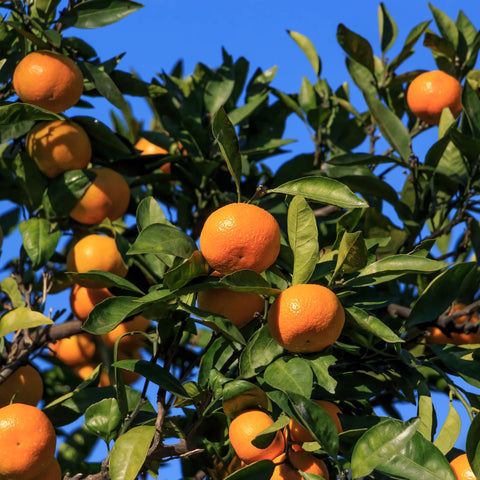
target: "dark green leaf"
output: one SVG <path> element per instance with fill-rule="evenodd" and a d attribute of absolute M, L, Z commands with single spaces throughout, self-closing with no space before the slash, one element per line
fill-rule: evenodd
<path fill-rule="evenodd" d="M 207 262 L 199 250 L 193 252 L 191 257 L 176 267 L 169 269 L 164 276 L 164 284 L 172 291 L 178 290 L 194 279 L 202 275 L 208 275 L 210 268 Z"/>
<path fill-rule="evenodd" d="M 4 125 L 5 124 L 12 125 L 16 123 L 45 120 L 63 120 L 62 116 L 43 109 L 39 107 L 23 103 L 12 103 L 6 105 L 0 106 L 0 124 Z"/>
<path fill-rule="evenodd" d="M 398 31 L 398 27 L 396 23 L 389 13 L 384 3 L 381 2 L 378 9 L 379 26 L 382 52 L 385 54 L 393 45 L 397 37 Z"/>
<path fill-rule="evenodd" d="M 219 108 L 224 106 L 226 104 L 232 93 L 235 85 L 233 69 L 224 65 L 214 72 L 213 78 L 209 80 L 205 87 L 204 94 L 204 100 L 207 110 L 213 115 L 215 115 Z"/>
<path fill-rule="evenodd" d="M 235 291 L 252 292 L 261 295 L 267 295 L 272 296 L 277 295 L 281 292 L 278 288 L 274 288 L 259 274 L 250 270 L 241 270 L 224 276 L 220 279 L 219 284 L 222 288 L 226 286 L 230 289 Z"/>
<path fill-rule="evenodd" d="M 19 230 L 22 235 L 23 245 L 32 262 L 33 268 L 37 269 L 47 263 L 54 253 L 59 240 L 61 236 L 61 231 L 55 228 L 45 219 L 35 217 L 24 221 L 19 224 Z"/>
<path fill-rule="evenodd" d="M 340 45 L 345 51 L 350 56 L 356 61 L 367 68 L 370 72 L 374 73 L 375 69 L 374 64 L 373 50 L 369 42 L 361 36 L 350 30 L 342 24 L 339 24 L 337 28 L 337 39 Z"/>
<path fill-rule="evenodd" d="M 401 343 L 404 341 L 379 319 L 369 314 L 365 311 L 355 306 L 353 306 L 345 309 L 347 323 L 353 327 L 353 329 L 367 332 L 376 336 L 389 343 Z"/>
<path fill-rule="evenodd" d="M 271 477 L 273 473 L 275 466 L 273 462 L 269 460 L 261 460 L 238 470 L 232 474 L 225 478 L 225 480 L 264 480 Z"/>
<path fill-rule="evenodd" d="M 480 477 L 480 445 L 479 441 L 480 435 L 480 416 L 476 415 L 470 425 L 467 433 L 466 444 L 466 452 L 468 460 L 475 476 L 478 478 Z"/>
<path fill-rule="evenodd" d="M 330 366 L 334 365 L 337 360 L 333 355 L 328 355 L 322 354 L 315 358 L 309 359 L 310 368 L 311 368 L 314 374 L 317 379 L 317 383 L 323 387 L 328 392 L 333 394 L 337 385 L 337 381 L 330 375 L 328 370 Z"/>
<path fill-rule="evenodd" d="M 137 222 L 137 227 L 139 232 L 150 225 L 155 223 L 160 224 L 170 224 L 166 218 L 164 213 L 159 203 L 152 197 L 150 196 L 143 199 L 139 204 L 137 208 L 136 216 Z"/>
<path fill-rule="evenodd" d="M 69 275 L 79 284 L 85 283 L 86 286 L 91 285 L 93 281 L 103 287 L 115 287 L 120 289 L 137 293 L 143 296 L 143 292 L 134 284 L 124 278 L 109 272 L 99 271 L 101 270 L 92 270 L 85 273 L 70 272 Z"/>

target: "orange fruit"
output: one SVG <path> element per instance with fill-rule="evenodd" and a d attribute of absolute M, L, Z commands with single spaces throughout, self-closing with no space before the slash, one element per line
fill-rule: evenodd
<path fill-rule="evenodd" d="M 417 76 L 410 84 L 407 91 L 407 103 L 411 111 L 419 118 L 429 124 L 434 125 L 438 125 L 440 120 L 441 114 L 444 108 L 448 108 L 456 119 L 462 110 L 461 98 L 462 92 L 462 88 L 458 80 L 443 71 L 436 70 L 423 73 Z"/>
<path fill-rule="evenodd" d="M 70 58 L 53 51 L 36 51 L 25 56 L 16 67 L 13 76 L 13 86 L 17 94 L 22 101 L 56 113 L 60 113 L 75 105 L 80 98 L 83 91 L 83 78 L 80 70 Z"/>
<path fill-rule="evenodd" d="M 345 320 L 345 315 L 343 307 L 335 294 L 327 288 L 316 284 L 298 284 L 288 288 L 280 294 L 270 307 L 268 314 L 268 325 L 272 338 L 287 350 L 292 352 L 303 353 L 318 352 L 331 345 L 338 339 L 343 328 Z"/>
<path fill-rule="evenodd" d="M 265 305 L 264 299 L 260 296 L 254 293 L 246 292 L 238 292 L 226 289 L 213 289 L 200 291 L 197 296 L 197 304 L 199 309 L 217 314 L 227 318 L 238 328 L 242 328 L 254 319 L 256 313 L 263 313 Z"/>
<path fill-rule="evenodd" d="M 61 468 L 58 461 L 53 457 L 49 464 L 44 470 L 40 472 L 40 474 L 31 480 L 62 480 L 62 475 Z"/>
<path fill-rule="evenodd" d="M 113 221 L 123 216 L 127 210 L 130 199 L 130 189 L 123 176 L 114 170 L 106 167 L 90 168 L 88 171 L 94 172 L 96 176 L 92 183 L 70 213 L 70 217 L 81 223 L 90 224 L 97 224 L 108 218 Z"/>
<path fill-rule="evenodd" d="M 139 331 L 144 332 L 150 325 L 150 320 L 149 320 L 141 315 L 136 315 L 133 319 L 120 323 L 119 325 L 109 332 L 101 335 L 102 342 L 109 347 L 113 348 L 116 340 L 121 336 L 129 332 Z M 118 348 L 126 352 L 137 349 L 143 346 L 145 342 L 145 337 L 139 333 L 134 335 L 126 335 L 120 340 Z"/>
<path fill-rule="evenodd" d="M 32 480 L 48 467 L 55 453 L 56 439 L 55 431 L 48 417 L 39 409 L 33 406 L 19 403 L 15 403 L 1 408 L 0 409 L 0 478 L 7 480 Z"/>
<path fill-rule="evenodd" d="M 28 154 L 35 162 L 41 172 L 48 177 L 53 178 L 69 170 L 80 169 L 86 168 L 90 161 L 92 154 L 91 144 L 88 136 L 84 129 L 79 125 L 69 120 L 58 120 L 49 122 L 39 122 L 32 128 L 27 136 L 25 145 Z"/>
<path fill-rule="evenodd" d="M 266 459 L 272 460 L 278 457 L 283 451 L 285 447 L 285 441 L 282 432 L 278 431 L 273 440 L 265 449 L 261 449 L 254 446 L 251 442 L 257 435 L 274 423 L 273 419 L 266 413 L 260 410 L 248 410 L 241 413 L 232 420 L 229 429 L 229 437 L 231 444 L 239 458 L 248 464 L 257 461 Z"/>
<path fill-rule="evenodd" d="M 91 361 L 95 354 L 96 346 L 91 336 L 86 334 L 80 334 L 58 340 L 54 343 L 49 344 L 49 347 L 56 356 L 66 364 L 71 367 L 76 367 L 85 364 Z"/>
<path fill-rule="evenodd" d="M 98 270 L 113 273 L 121 277 L 126 277 L 127 269 L 119 252 L 114 238 L 96 234 L 91 234 L 80 239 L 68 252 L 66 262 L 68 271 L 84 273 L 93 270 Z M 89 287 L 95 286 L 95 282 L 87 282 Z"/>
<path fill-rule="evenodd" d="M 142 136 L 135 145 L 135 148 L 141 151 L 141 155 L 146 155 L 163 154 L 167 155 L 169 152 L 165 149 L 149 141 Z M 171 174 L 171 163 L 167 162 L 160 167 L 161 171 L 167 174 Z M 181 146 L 181 144 L 178 145 Z"/>
<path fill-rule="evenodd" d="M 289 427 L 290 435 L 292 441 L 301 443 L 314 441 L 314 439 L 310 432 L 298 422 L 294 419 L 290 419 Z M 342 413 L 342 412 L 338 406 L 331 402 L 322 400 L 312 400 L 319 405 L 327 412 L 334 422 L 336 426 L 338 433 L 342 433 L 343 429 L 338 415 Z"/>
<path fill-rule="evenodd" d="M 243 203 L 232 203 L 216 210 L 208 216 L 200 235 L 200 250 L 211 267 L 223 275 L 244 269 L 254 270 L 259 273 L 264 271 L 274 263 L 280 251 L 280 229 L 276 220 L 269 212 L 255 205 Z"/>
<path fill-rule="evenodd" d="M 450 344 L 459 345 L 480 343 L 480 333 L 478 332 L 467 333 L 451 331 L 448 336 L 438 327 L 427 327 L 425 337 L 427 344 Z M 467 306 L 462 303 L 455 303 L 449 311 L 449 314 L 462 310 Z M 454 320 L 455 325 L 461 325 L 467 321 L 469 317 L 468 315 L 462 315 Z M 471 317 L 471 321 L 477 324 L 479 320 L 478 313 L 474 312 Z"/>
<path fill-rule="evenodd" d="M 449 463 L 451 467 L 456 476 L 457 480 L 475 480 L 478 478 L 474 474 L 469 463 L 468 459 L 465 453 L 458 456 Z"/>
<path fill-rule="evenodd" d="M 36 406 L 43 396 L 43 391 L 44 387 L 42 378 L 39 372 L 31 365 L 26 365 L 20 367 L 2 383 L 0 385 L 0 407 L 7 405 L 13 400 L 14 403 L 21 403 Z"/>
<path fill-rule="evenodd" d="M 318 475 L 324 478 L 325 480 L 329 480 L 329 475 L 328 470 L 324 461 L 319 459 L 310 453 L 303 450 L 298 451 L 293 451 L 289 453 L 288 458 L 293 467 L 307 473 Z M 299 478 L 302 479 L 301 475 Z"/>
<path fill-rule="evenodd" d="M 76 284 L 72 288 L 70 295 L 70 304 L 72 312 L 77 319 L 84 321 L 87 319 L 89 314 L 95 306 L 107 298 L 114 296 L 107 288 L 88 288 Z"/>
<path fill-rule="evenodd" d="M 74 368 L 75 373 L 84 380 L 90 376 L 96 367 L 98 365 L 92 364 L 87 364 L 82 366 Z M 110 386 L 110 381 L 108 376 L 103 370 L 100 375 L 99 383 L 99 387 Z"/>

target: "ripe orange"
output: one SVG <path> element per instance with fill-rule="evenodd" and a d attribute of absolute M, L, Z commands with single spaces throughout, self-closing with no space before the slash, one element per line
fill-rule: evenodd
<path fill-rule="evenodd" d="M 36 406 L 43 396 L 43 381 L 39 372 L 32 365 L 26 365 L 20 367 L 0 385 L 0 407 L 7 405 L 11 402 L 12 398 L 14 403 L 21 403 Z"/>
<path fill-rule="evenodd" d="M 223 316 L 227 318 L 238 328 L 242 328 L 254 319 L 256 313 L 263 313 L 265 305 L 264 299 L 260 296 L 254 293 L 246 292 L 237 292 L 226 289 L 214 289 L 210 290 L 204 290 L 199 292 L 197 298 L 197 304 L 199 309 Z"/>
<path fill-rule="evenodd" d="M 27 136 L 26 141 L 26 149 L 28 154 L 35 162 L 42 173 L 51 178 L 55 177 L 69 170 L 80 169 L 86 168 L 90 161 L 92 154 L 91 144 L 88 136 L 84 129 L 79 125 L 69 120 L 57 120 L 49 122 L 40 122 L 34 126 Z"/>
<path fill-rule="evenodd" d="M 345 316 L 343 307 L 335 294 L 327 288 L 316 284 L 298 284 L 288 288 L 280 294 L 271 306 L 268 313 L 268 325 L 272 338 L 287 350 L 292 352 L 303 353 L 318 352 L 331 345 L 337 340 L 344 326 Z"/>
<path fill-rule="evenodd" d="M 90 363 L 73 369 L 80 378 L 85 379 L 89 377 L 97 366 L 98 365 Z M 108 375 L 103 370 L 100 375 L 99 384 L 100 387 L 109 386 L 110 382 Z"/>
<path fill-rule="evenodd" d="M 427 344 L 450 344 L 459 345 L 480 343 L 480 332 L 475 333 L 451 332 L 447 335 L 439 327 L 427 327 L 425 336 Z M 465 309 L 466 305 L 462 303 L 457 303 L 450 309 L 449 314 Z M 464 324 L 468 319 L 468 315 L 462 315 L 454 320 L 455 324 L 460 325 Z M 479 320 L 478 313 L 474 312 L 470 320 L 476 324 Z"/>
<path fill-rule="evenodd" d="M 274 423 L 273 419 L 266 413 L 260 410 L 248 410 L 241 413 L 232 420 L 229 429 L 229 437 L 231 444 L 239 458 L 248 464 L 257 461 L 265 459 L 272 460 L 278 457 L 283 451 L 285 447 L 285 441 L 282 432 L 278 431 L 274 439 L 267 448 L 261 449 L 254 446 L 251 442 L 257 435 Z"/>
<path fill-rule="evenodd" d="M 40 472 L 40 474 L 31 480 L 62 480 L 62 475 L 61 468 L 58 461 L 53 457 L 49 464 L 44 470 Z"/>
<path fill-rule="evenodd" d="M 144 332 L 150 325 L 150 320 L 141 315 L 136 315 L 132 320 L 126 321 L 121 323 L 110 332 L 101 335 L 102 342 L 109 347 L 113 348 L 117 338 L 129 332 L 139 331 Z M 139 333 L 134 335 L 126 335 L 120 340 L 118 348 L 126 352 L 137 349 L 143 346 L 145 342 L 145 337 Z"/>
<path fill-rule="evenodd" d="M 97 224 L 108 218 L 113 221 L 123 216 L 127 210 L 130 199 L 130 189 L 123 176 L 114 170 L 106 167 L 88 169 L 95 173 L 96 177 L 70 213 L 71 218 L 81 223 L 90 224 Z"/>
<path fill-rule="evenodd" d="M 280 229 L 276 220 L 269 212 L 255 205 L 243 203 L 232 203 L 216 210 L 207 218 L 200 235 L 200 250 L 211 267 L 223 275 L 244 269 L 250 269 L 259 273 L 264 271 L 274 263 L 279 253 L 280 247 Z"/>
<path fill-rule="evenodd" d="M 303 450 L 289 452 L 288 456 L 289 460 L 293 467 L 307 473 L 318 475 L 322 477 L 326 480 L 329 480 L 329 474 L 326 465 L 322 460 L 317 458 L 310 453 Z M 303 477 L 299 476 L 300 480 Z"/>
<path fill-rule="evenodd" d="M 96 234 L 91 234 L 80 239 L 68 252 L 66 262 L 68 271 L 84 273 L 93 270 L 99 270 L 112 273 L 122 277 L 126 277 L 127 269 L 117 248 L 114 238 Z M 89 283 L 89 287 L 95 287 L 96 283 Z"/>
<path fill-rule="evenodd" d="M 475 480 L 478 478 L 474 474 L 469 463 L 468 459 L 465 453 L 458 456 L 449 463 L 456 476 L 457 480 Z"/>
<path fill-rule="evenodd" d="M 13 86 L 17 94 L 23 102 L 38 106 L 56 113 L 60 113 L 76 104 L 80 98 L 83 91 L 83 78 L 80 70 L 70 58 L 53 51 L 36 51 L 28 54 L 21 60 L 15 69 L 13 76 Z"/>
<path fill-rule="evenodd" d="M 90 362 L 95 354 L 96 346 L 91 336 L 86 334 L 80 334 L 58 340 L 54 343 L 49 344 L 49 347 L 58 358 L 71 367 L 76 367 Z"/>
<path fill-rule="evenodd" d="M 294 419 L 291 419 L 289 425 L 290 436 L 292 441 L 301 443 L 314 441 L 313 437 L 309 431 Z M 322 400 L 314 400 L 314 402 L 321 406 L 329 415 L 334 422 L 337 428 L 338 433 L 342 433 L 343 429 L 338 415 L 343 413 L 338 406 L 331 402 L 326 401 Z"/>
<path fill-rule="evenodd" d="M 39 409 L 34 406 L 16 403 L 0 408 L 0 478 L 8 480 L 32 480 L 48 467 L 55 453 L 56 439 L 55 431 L 48 417 Z"/>
<path fill-rule="evenodd" d="M 114 295 L 106 288 L 88 288 L 76 284 L 72 288 L 70 295 L 70 304 L 72 312 L 77 319 L 84 321 L 87 319 L 89 314 L 96 305 L 106 299 Z"/>
<path fill-rule="evenodd" d="M 443 71 L 436 70 L 423 73 L 417 76 L 411 83 L 407 91 L 407 103 L 410 109 L 417 117 L 431 125 L 438 125 L 442 112 L 444 108 L 448 108 L 456 119 L 462 110 L 461 98 L 462 92 L 462 88 L 458 80 Z"/>
<path fill-rule="evenodd" d="M 165 149 L 159 146 L 154 144 L 143 137 L 141 137 L 135 145 L 135 148 L 141 151 L 141 155 L 168 154 L 169 152 Z M 167 162 L 160 167 L 161 171 L 167 174 L 171 174 L 171 163 Z M 179 144 L 179 145 L 181 149 L 181 144 Z"/>

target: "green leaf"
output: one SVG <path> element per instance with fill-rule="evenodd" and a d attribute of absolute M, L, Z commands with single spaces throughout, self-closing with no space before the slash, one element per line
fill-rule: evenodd
<path fill-rule="evenodd" d="M 52 325 L 53 321 L 39 312 L 33 311 L 26 307 L 19 307 L 8 312 L 0 318 L 0 337 L 3 337 L 15 331 L 23 329 L 32 328 L 44 325 Z"/>
<path fill-rule="evenodd" d="M 310 200 L 327 204 L 334 205 L 344 208 L 368 208 L 367 202 L 354 194 L 347 186 L 336 180 L 324 177 L 305 177 L 297 180 L 290 181 L 273 189 L 268 190 L 267 193 L 277 193 L 295 196 L 298 195 Z"/>
<path fill-rule="evenodd" d="M 240 185 L 242 170 L 242 163 L 238 138 L 235 129 L 223 107 L 220 107 L 213 118 L 212 125 L 213 134 L 217 142 L 223 157 L 227 165 L 229 171 L 236 185 L 238 201 L 241 201 Z"/>
<path fill-rule="evenodd" d="M 297 393 L 307 398 L 310 398 L 313 386 L 313 375 L 312 371 L 309 367 L 308 361 L 299 357 L 295 357 L 287 361 L 282 358 L 277 359 L 267 367 L 264 373 L 264 380 L 272 387 L 286 393 Z"/>
<path fill-rule="evenodd" d="M 137 10 L 143 7 L 143 5 L 129 0 L 91 0 L 85 3 L 77 4 L 72 8 L 67 10 L 61 15 L 59 20 L 64 27 L 73 27 L 85 29 L 93 29 L 113 24 Z"/>
<path fill-rule="evenodd" d="M 382 53 L 385 54 L 393 45 L 397 37 L 398 31 L 398 27 L 396 23 L 389 13 L 384 3 L 381 2 L 378 9 L 378 17 L 380 34 L 381 44 Z"/>
<path fill-rule="evenodd" d="M 213 78 L 209 80 L 205 87 L 204 94 L 204 98 L 205 106 L 212 115 L 215 115 L 219 108 L 224 106 L 232 94 L 235 84 L 233 69 L 223 65 L 213 73 Z"/>
<path fill-rule="evenodd" d="M 136 217 L 137 223 L 137 227 L 140 232 L 147 227 L 153 224 L 163 224 L 170 225 L 160 205 L 156 199 L 151 196 L 149 196 L 143 199 L 142 199 L 137 208 Z"/>
<path fill-rule="evenodd" d="M 207 262 L 199 250 L 193 252 L 191 257 L 176 267 L 169 269 L 164 276 L 164 283 L 172 292 L 183 287 L 191 281 L 199 276 L 208 275 L 210 268 Z"/>
<path fill-rule="evenodd" d="M 273 462 L 269 460 L 261 460 L 238 470 L 232 474 L 225 478 L 225 480 L 264 480 L 271 477 L 273 473 L 275 466 Z"/>
<path fill-rule="evenodd" d="M 460 263 L 452 266 L 434 278 L 417 299 L 409 316 L 407 321 L 408 327 L 430 322 L 437 318 L 446 311 L 453 301 L 457 298 L 462 286 L 463 280 L 471 275 L 477 267 L 476 263 L 472 262 L 468 263 Z"/>
<path fill-rule="evenodd" d="M 166 369 L 157 364 L 143 360 L 128 359 L 130 360 L 121 360 L 113 363 L 112 366 L 130 371 L 135 372 L 143 376 L 150 381 L 175 395 L 185 398 L 189 398 L 188 394 L 185 390 L 180 382 Z"/>
<path fill-rule="evenodd" d="M 82 284 L 86 279 L 85 286 L 92 285 L 92 281 L 95 283 L 107 288 L 112 287 L 116 287 L 120 289 L 137 293 L 143 296 L 143 292 L 134 284 L 124 278 L 109 272 L 98 270 L 93 270 L 84 273 L 70 272 L 69 276 L 73 278 L 77 284 Z"/>
<path fill-rule="evenodd" d="M 148 226 L 141 231 L 135 241 L 128 250 L 127 255 L 145 254 L 146 253 L 158 255 L 163 259 L 167 254 L 186 259 L 190 258 L 193 253 L 197 248 L 194 241 L 185 233 L 176 227 L 168 225 L 155 223 Z"/>
<path fill-rule="evenodd" d="M 307 113 L 317 107 L 317 98 L 315 90 L 313 86 L 305 75 L 302 79 L 302 83 L 298 97 L 298 101 L 303 111 Z M 320 107 L 323 115 L 328 116 L 328 110 L 324 109 Z"/>
<path fill-rule="evenodd" d="M 59 240 L 61 236 L 61 231 L 56 228 L 52 229 L 52 224 L 46 219 L 34 217 L 19 223 L 19 230 L 22 235 L 23 245 L 32 262 L 32 265 L 34 269 L 44 266 L 54 253 Z"/>
<path fill-rule="evenodd" d="M 421 419 L 415 418 L 407 422 L 403 422 L 395 419 L 390 419 L 384 420 L 370 428 L 362 435 L 355 445 L 352 453 L 351 464 L 353 478 L 357 478 L 369 475 L 374 470 L 378 467 L 385 464 L 404 449 L 415 433 Z"/>
<path fill-rule="evenodd" d="M 90 63 L 86 62 L 82 64 L 99 93 L 109 101 L 113 105 L 123 111 L 127 111 L 129 107 L 121 92 L 111 78 L 109 74 L 102 69 Z"/>
<path fill-rule="evenodd" d="M 25 307 L 26 303 L 20 291 L 17 283 L 14 278 L 10 277 L 6 277 L 0 284 L 0 290 L 8 296 L 11 302 L 14 309 L 21 307 Z"/>
<path fill-rule="evenodd" d="M 448 413 L 447 417 L 437 437 L 434 442 L 434 445 L 445 455 L 453 448 L 461 432 L 461 418 L 450 400 Z M 478 436 L 474 444 L 478 445 Z"/>
<path fill-rule="evenodd" d="M 356 330 L 362 330 L 374 335 L 388 343 L 403 343 L 404 341 L 379 319 L 369 314 L 362 309 L 355 306 L 345 308 L 346 318 L 347 322 Z"/>
<path fill-rule="evenodd" d="M 351 273 L 362 269 L 367 264 L 367 249 L 363 237 L 362 232 L 358 231 L 353 233 L 345 232 L 342 237 L 338 251 L 337 262 L 333 275 L 334 279 L 340 270 L 346 273 Z"/>
<path fill-rule="evenodd" d="M 480 477 L 480 444 L 478 440 L 480 437 L 480 416 L 476 415 L 471 423 L 467 433 L 466 444 L 466 452 L 468 460 L 475 476 L 478 478 Z"/>
<path fill-rule="evenodd" d="M 85 425 L 90 432 L 101 438 L 107 443 L 114 439 L 122 421 L 122 416 L 118 406 L 117 400 L 113 398 L 107 398 L 90 406 L 85 413 Z"/>
<path fill-rule="evenodd" d="M 462 105 L 464 110 L 465 116 L 471 129 L 472 135 L 475 139 L 480 139 L 480 100 L 477 94 L 468 82 L 465 82 L 464 88 L 462 92 Z"/>
<path fill-rule="evenodd" d="M 314 271 L 319 256 L 318 229 L 315 215 L 305 199 L 301 196 L 294 196 L 289 205 L 287 222 L 288 228 L 288 238 L 294 257 L 294 262 L 292 278 L 292 285 L 298 284 L 307 283 Z"/>
<path fill-rule="evenodd" d="M 60 114 L 56 114 L 36 106 L 23 103 L 12 103 L 0 106 L 0 125 L 11 125 L 28 121 L 53 120 L 63 120 L 64 118 Z"/>
<path fill-rule="evenodd" d="M 408 131 L 398 116 L 388 108 L 378 99 L 366 94 L 365 99 L 380 131 L 388 142 L 399 154 L 404 161 L 408 163 L 411 153 L 410 142 L 411 140 Z"/>
<path fill-rule="evenodd" d="M 270 93 L 266 92 L 265 93 L 254 97 L 248 100 L 246 104 L 239 107 L 233 110 L 228 113 L 228 117 L 230 121 L 233 125 L 237 125 L 247 118 L 268 98 L 269 94 Z"/>
<path fill-rule="evenodd" d="M 139 426 L 131 429 L 119 437 L 112 448 L 109 465 L 109 469 L 112 480 L 135 480 L 146 458 L 147 453 L 156 430 L 154 426 Z"/>
<path fill-rule="evenodd" d="M 442 36 L 450 42 L 453 46 L 456 51 L 459 43 L 459 33 L 454 21 L 443 12 L 429 3 L 428 5 L 434 17 L 435 22 Z"/>
<path fill-rule="evenodd" d="M 350 30 L 342 24 L 340 23 L 337 28 L 337 38 L 338 42 L 345 52 L 356 61 L 367 68 L 370 72 L 374 73 L 375 69 L 374 64 L 373 50 L 369 42 L 361 36 Z"/>
<path fill-rule="evenodd" d="M 311 368 L 314 374 L 317 379 L 317 383 L 323 387 L 326 391 L 333 394 L 337 385 L 337 381 L 330 375 L 328 371 L 329 367 L 335 364 L 337 360 L 333 355 L 328 355 L 320 354 L 317 358 L 309 359 L 310 368 Z"/>
<path fill-rule="evenodd" d="M 219 288 L 224 288 L 225 286 L 234 291 L 249 292 L 258 293 L 256 294 L 263 295 L 274 296 L 280 293 L 280 289 L 271 287 L 269 283 L 259 274 L 250 270 L 241 270 L 236 272 L 223 276 L 218 283 L 219 283 Z"/>
<path fill-rule="evenodd" d="M 413 54 L 414 50 L 412 48 L 424 32 L 428 27 L 431 22 L 429 19 L 429 21 L 425 21 L 414 27 L 410 32 L 399 55 L 395 57 L 392 61 L 388 66 L 388 70 L 392 72 L 408 58 Z"/>
<path fill-rule="evenodd" d="M 297 32 L 287 30 L 287 32 L 302 50 L 308 59 L 312 66 L 317 77 L 319 77 L 321 73 L 321 62 L 317 52 L 312 42 L 305 36 Z"/>

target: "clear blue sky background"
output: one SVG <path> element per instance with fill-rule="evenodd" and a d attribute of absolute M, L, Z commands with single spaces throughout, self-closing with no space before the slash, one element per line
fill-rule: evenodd
<path fill-rule="evenodd" d="M 79 36 L 94 46 L 102 61 L 126 51 L 120 65 L 121 70 L 134 69 L 142 79 L 149 81 L 158 72 L 169 72 L 179 59 L 183 59 L 186 73 L 191 73 L 199 61 L 213 68 L 221 64 L 221 46 L 236 59 L 243 55 L 251 64 L 251 74 L 258 66 L 264 70 L 277 65 L 279 70 L 272 85 L 288 93 L 298 92 L 304 75 L 314 82 L 314 74 L 308 61 L 286 30 L 297 31 L 308 37 L 315 45 L 323 63 L 322 75 L 334 89 L 346 81 L 350 83 L 353 101 L 362 110 L 363 100 L 350 79 L 345 67 L 345 54 L 336 41 L 336 27 L 340 22 L 369 40 L 376 54 L 380 55 L 377 13 L 379 2 L 371 0 L 358 1 L 350 0 L 245 0 L 238 2 L 211 0 L 201 2 L 197 0 L 146 0 L 145 7 L 114 25 L 95 30 L 68 29 L 64 34 Z M 383 2 L 399 26 L 398 45 L 389 53 L 391 57 L 398 54 L 409 31 L 419 23 L 433 18 L 425 0 L 387 0 Z M 480 2 L 473 0 L 458 2 L 450 0 L 436 0 L 432 4 L 455 19 L 461 7 L 476 27 L 480 28 Z M 298 138 L 298 143 L 292 145 L 290 154 L 283 155 L 277 162 L 288 160 L 296 154 L 311 150 L 309 135 L 304 126 L 292 115 L 287 125 L 286 138 Z M 401 71 L 436 68 L 431 53 L 419 41 L 415 55 L 404 64 Z M 109 112 L 112 107 L 106 102 L 100 101 L 94 111 L 72 109 L 69 114 L 83 113 L 94 116 L 109 124 Z M 146 129 L 151 115 L 145 101 L 129 98 L 137 118 L 144 120 Z M 421 159 L 435 138 L 436 131 L 422 135 L 415 143 L 415 152 Z M 17 236 L 12 236 L 4 246 L 2 265 L 10 252 L 15 255 L 18 251 Z M 173 480 L 183 478 L 177 467 L 173 466 L 167 470 L 162 470 L 159 478 Z M 435 397 L 441 426 L 448 402 Z M 466 420 L 462 435 L 457 444 L 460 449 L 465 447 Z M 415 415 L 415 407 L 405 407 L 404 412 L 406 419 Z M 458 411 L 465 418 L 463 409 L 459 406 Z M 104 455 L 103 450 L 99 450 L 98 455 Z"/>

